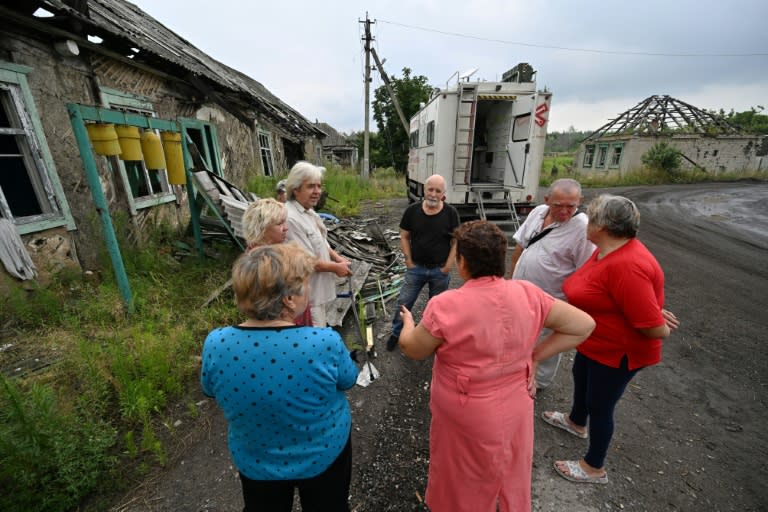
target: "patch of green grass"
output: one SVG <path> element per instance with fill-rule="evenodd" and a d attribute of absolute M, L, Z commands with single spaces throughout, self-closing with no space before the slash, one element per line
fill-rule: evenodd
<path fill-rule="evenodd" d="M 628 172 L 621 176 L 615 173 L 582 175 L 572 172 L 574 154 L 559 154 L 545 156 L 542 165 L 539 186 L 548 187 L 557 178 L 569 177 L 578 180 L 584 188 L 605 188 L 622 186 L 653 185 L 677 183 L 725 182 L 749 179 L 761 181 L 768 181 L 768 170 L 760 171 L 751 171 L 745 170 L 737 172 L 711 173 L 697 169 L 682 170 L 676 169 L 670 172 L 658 166 L 655 168 L 645 167 Z M 552 172 L 554 166 L 558 171 L 556 174 Z"/>
<path fill-rule="evenodd" d="M 15 332 L 13 350 L 1 356 L 51 360 L 49 367 L 13 378 L 1 377 L 0 394 L 0 510 L 64 511 L 77 509 L 83 499 L 96 490 L 103 494 L 111 486 L 126 481 L 126 468 L 145 468 L 166 463 L 167 448 L 164 444 L 174 433 L 167 406 L 187 399 L 188 391 L 198 385 L 199 357 L 204 337 L 215 326 L 236 323 L 239 317 L 230 296 L 225 293 L 205 309 L 200 306 L 210 292 L 228 280 L 231 264 L 240 252 L 234 246 L 218 248 L 219 259 L 188 257 L 178 261 L 172 253 L 173 241 L 164 233 L 153 234 L 145 248 L 122 250 L 135 299 L 135 314 L 127 316 L 113 273 L 105 270 L 99 280 L 55 277 L 47 288 L 15 289 L 0 307 L 0 325 Z M 193 404 L 181 409 L 182 414 L 194 414 Z M 119 471 L 124 477 L 116 480 L 111 476 Z"/>
<path fill-rule="evenodd" d="M 378 168 L 371 171 L 368 180 L 363 179 L 358 170 L 332 166 L 328 166 L 323 179 L 323 190 L 327 192 L 329 197 L 321 211 L 328 212 L 338 217 L 345 216 L 353 216 L 359 214 L 359 206 L 361 201 L 374 201 L 406 196 L 405 177 L 391 168 Z M 276 183 L 285 176 L 259 177 L 249 180 L 248 189 L 260 197 L 274 197 Z"/>

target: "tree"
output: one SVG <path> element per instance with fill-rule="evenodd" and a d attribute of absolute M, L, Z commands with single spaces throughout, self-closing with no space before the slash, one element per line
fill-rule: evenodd
<path fill-rule="evenodd" d="M 409 146 L 409 134 L 405 131 L 386 86 L 382 85 L 375 90 L 373 102 L 373 116 L 378 128 L 378 138 L 376 150 L 371 150 L 370 162 L 374 166 L 394 166 L 396 170 L 404 173 L 407 167 Z M 420 109 L 420 103 L 428 101 L 433 88 L 428 83 L 428 78 L 422 75 L 412 77 L 410 68 L 405 67 L 402 71 L 402 78 L 390 77 L 390 83 L 407 121 Z"/>
<path fill-rule="evenodd" d="M 768 134 L 768 115 L 762 114 L 764 110 L 763 106 L 758 105 L 757 107 L 753 107 L 748 111 L 741 112 L 737 113 L 732 110 L 726 117 L 729 122 L 737 126 L 745 132 L 756 134 Z"/>
<path fill-rule="evenodd" d="M 372 167 L 394 167 L 394 163 L 390 152 L 385 152 L 383 138 L 379 132 L 371 132 L 369 135 L 369 162 Z M 349 140 L 353 142 L 357 146 L 359 155 L 363 156 L 364 150 L 364 131 L 354 132 L 349 136 Z"/>

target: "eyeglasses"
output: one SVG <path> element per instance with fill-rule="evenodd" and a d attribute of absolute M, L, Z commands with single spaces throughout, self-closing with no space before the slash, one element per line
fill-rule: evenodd
<path fill-rule="evenodd" d="M 552 208 L 563 209 L 574 209 L 578 208 L 579 204 L 567 204 L 555 203 L 551 203 L 548 205 Z"/>

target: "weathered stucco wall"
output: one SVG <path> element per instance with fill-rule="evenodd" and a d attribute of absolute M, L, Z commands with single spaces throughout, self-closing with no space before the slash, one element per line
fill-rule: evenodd
<path fill-rule="evenodd" d="M 625 175 L 643 169 L 642 156 L 657 143 L 665 142 L 678 149 L 689 159 L 682 159 L 682 168 L 687 170 L 699 167 L 710 173 L 753 171 L 765 168 L 763 161 L 765 154 L 766 138 L 757 136 L 730 136 L 710 137 L 695 135 L 677 135 L 669 137 L 635 137 L 629 138 L 607 137 L 591 143 L 597 148 L 603 144 L 608 144 L 610 148 L 617 143 L 624 143 L 619 167 L 610 165 L 610 152 L 605 166 L 601 167 L 597 166 L 597 149 L 592 167 L 584 167 L 584 158 L 587 144 L 582 144 L 577 152 L 574 163 L 575 170 L 583 175 L 604 174 L 614 174 Z"/>

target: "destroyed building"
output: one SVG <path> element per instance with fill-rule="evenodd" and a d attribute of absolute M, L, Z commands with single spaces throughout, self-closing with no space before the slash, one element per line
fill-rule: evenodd
<path fill-rule="evenodd" d="M 316 160 L 325 133 L 255 80 L 210 57 L 132 4 L 122 0 L 43 0 L 2 2 L 0 12 L 0 220 L 13 229 L 2 230 L 5 244 L 28 254 L 42 276 L 66 266 L 84 270 L 99 268 L 106 241 L 98 222 L 104 208 L 94 203 L 94 194 L 103 192 L 108 215 L 125 217 L 129 236 L 135 242 L 155 225 L 188 226 L 190 213 L 187 185 L 170 183 L 165 169 L 149 170 L 143 160 L 127 161 L 117 157 L 96 155 L 97 186 L 86 178 L 84 153 L 91 149 L 78 146 L 72 105 L 94 107 L 90 112 L 116 111 L 147 118 L 164 120 L 182 135 L 185 147 L 194 145 L 196 161 L 186 163 L 209 171 L 244 189 L 251 177 L 283 174 L 297 159 Z M 0 285 L 12 281 L 8 273 L 0 271 Z"/>
<path fill-rule="evenodd" d="M 710 173 L 716 173 L 765 170 L 768 166 L 768 137 L 744 133 L 718 115 L 698 108 L 677 99 L 665 95 L 649 97 L 607 123 L 591 134 L 581 143 L 574 160 L 574 169 L 578 174 L 588 176 L 627 175 L 643 168 L 642 156 L 657 143 L 664 142 L 681 151 L 683 169 L 697 169 Z"/>

